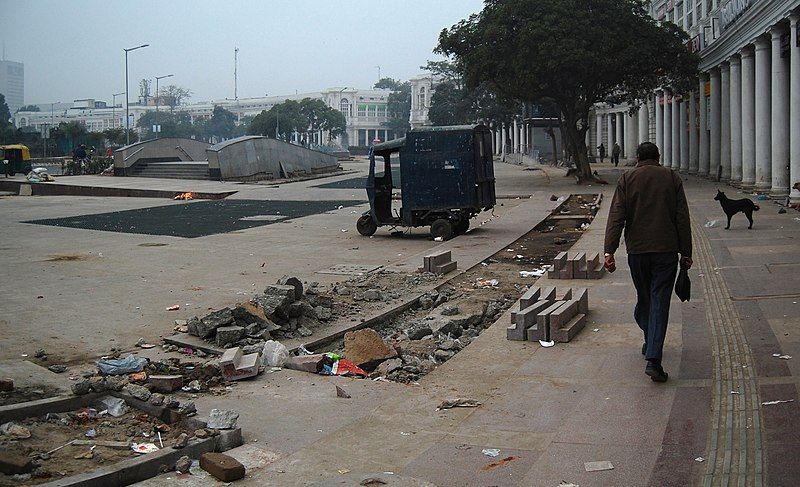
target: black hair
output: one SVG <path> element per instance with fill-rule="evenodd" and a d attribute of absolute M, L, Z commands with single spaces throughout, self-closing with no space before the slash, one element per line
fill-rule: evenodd
<path fill-rule="evenodd" d="M 643 142 L 638 146 L 637 151 L 637 157 L 640 161 L 649 160 L 659 160 L 659 156 L 660 158 L 658 147 L 654 143 L 650 142 Z"/>

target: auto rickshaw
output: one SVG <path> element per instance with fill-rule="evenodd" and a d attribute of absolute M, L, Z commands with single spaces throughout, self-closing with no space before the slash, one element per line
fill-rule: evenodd
<path fill-rule="evenodd" d="M 483 125 L 425 127 L 412 129 L 405 137 L 375 145 L 370 152 L 370 164 L 366 187 L 370 208 L 358 220 L 356 226 L 361 235 L 372 236 L 380 226 L 407 227 L 430 226 L 431 236 L 437 240 L 447 240 L 468 230 L 470 219 L 482 211 L 491 209 L 496 203 L 491 131 Z M 401 197 L 401 207 L 397 215 L 392 214 L 392 190 L 397 188 L 393 185 L 390 158 L 399 153 Z M 383 175 L 376 175 L 376 157 L 383 157 Z"/>
<path fill-rule="evenodd" d="M 0 145 L 0 163 L 1 161 L 0 171 L 6 174 L 6 177 L 14 176 L 17 173 L 28 174 L 31 170 L 30 153 L 27 146 L 19 144 L 11 145 Z"/>

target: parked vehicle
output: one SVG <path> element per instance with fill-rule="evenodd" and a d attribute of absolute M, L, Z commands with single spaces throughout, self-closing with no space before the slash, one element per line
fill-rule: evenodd
<path fill-rule="evenodd" d="M 357 221 L 357 229 L 361 235 L 372 236 L 380 226 L 400 227 L 430 226 L 431 236 L 436 239 L 447 240 L 468 230 L 470 219 L 482 211 L 489 210 L 496 204 L 491 131 L 483 125 L 471 126 L 424 127 L 410 130 L 405 137 L 375 145 L 370 152 L 370 164 L 366 187 L 370 208 Z M 392 191 L 397 188 L 393 183 L 391 160 L 393 154 L 399 154 L 401 206 L 397 215 L 392 214 Z M 383 174 L 376 176 L 376 157 L 383 157 Z"/>
<path fill-rule="evenodd" d="M 0 145 L 0 159 L 2 166 L 0 169 L 8 177 L 13 176 L 17 173 L 28 174 L 31 170 L 30 153 L 27 146 L 19 144 L 11 145 Z"/>

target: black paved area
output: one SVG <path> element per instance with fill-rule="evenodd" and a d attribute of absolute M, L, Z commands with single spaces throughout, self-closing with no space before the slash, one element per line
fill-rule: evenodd
<path fill-rule="evenodd" d="M 25 223 L 125 233 L 171 236 L 193 238 L 229 232 L 267 225 L 277 222 L 336 210 L 340 206 L 349 207 L 363 204 L 363 201 L 270 201 L 248 200 L 221 200 L 219 201 L 200 201 L 188 203 L 62 218 L 25 221 Z"/>
<path fill-rule="evenodd" d="M 313 187 L 325 189 L 359 189 L 364 190 L 366 185 L 367 177 L 357 177 L 359 178 L 354 178 L 337 181 L 316 185 Z M 399 188 L 400 186 L 400 171 L 398 166 L 392 169 L 392 182 L 394 187 Z"/>

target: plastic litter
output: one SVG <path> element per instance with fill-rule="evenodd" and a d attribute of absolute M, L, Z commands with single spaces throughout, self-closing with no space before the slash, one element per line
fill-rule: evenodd
<path fill-rule="evenodd" d="M 93 427 L 92 429 L 89 429 L 85 434 L 86 437 L 91 438 L 95 438 L 97 435 L 96 431 Z"/>
<path fill-rule="evenodd" d="M 480 278 L 476 280 L 476 282 L 475 286 L 481 288 L 488 288 L 495 287 L 499 284 L 499 280 L 495 279 L 486 279 Z"/>
<path fill-rule="evenodd" d="M 262 365 L 268 367 L 283 367 L 289 356 L 289 351 L 284 345 L 279 342 L 273 340 L 269 340 L 264 344 L 262 352 Z"/>
<path fill-rule="evenodd" d="M 777 358 L 785 360 L 789 360 L 792 359 L 792 356 L 783 354 L 785 355 L 775 353 L 771 355 Z"/>
<path fill-rule="evenodd" d="M 694 459 L 696 460 L 694 461 L 699 462 L 704 462 L 705 460 L 705 458 L 701 456 L 698 457 Z"/>
<path fill-rule="evenodd" d="M 520 271 L 519 273 L 521 278 L 534 277 L 540 277 L 545 274 L 546 270 L 542 268 L 543 269 L 535 269 L 531 271 Z"/>
<path fill-rule="evenodd" d="M 166 308 L 166 311 L 175 311 L 180 310 L 180 305 L 176 304 L 177 305 L 173 305 Z"/>
<path fill-rule="evenodd" d="M 777 400 L 762 402 L 762 405 L 774 405 L 783 403 L 787 403 L 794 402 L 794 399 L 789 399 L 791 400 Z"/>
<path fill-rule="evenodd" d="M 144 454 L 155 452 L 160 449 L 153 443 L 132 443 L 131 448 L 135 453 Z"/>
<path fill-rule="evenodd" d="M 106 396 L 100 400 L 100 403 L 104 405 L 111 416 L 115 417 L 119 417 L 123 415 L 128 412 L 128 407 L 123 399 L 111 396 Z"/>
<path fill-rule="evenodd" d="M 554 341 L 549 341 L 539 340 L 540 345 L 544 348 L 549 348 L 554 346 Z"/>
<path fill-rule="evenodd" d="M 147 359 L 130 354 L 125 359 L 104 359 L 97 362 L 97 366 L 103 374 L 110 375 L 122 375 L 142 371 L 147 363 Z"/>
<path fill-rule="evenodd" d="M 586 471 L 588 472 L 599 471 L 612 470 L 614 469 L 613 464 L 609 461 L 595 461 L 591 462 L 585 462 L 584 465 Z"/>
<path fill-rule="evenodd" d="M 712 228 L 716 226 L 718 222 L 718 220 L 710 220 L 704 224 L 704 227 L 708 228 Z"/>
<path fill-rule="evenodd" d="M 474 407 L 478 407 L 482 404 L 480 402 L 474 399 L 464 398 L 457 398 L 453 399 L 446 399 L 437 407 L 437 411 L 459 407 L 471 408 Z"/>
<path fill-rule="evenodd" d="M 497 457 L 501 454 L 499 449 L 491 449 L 487 448 L 482 450 L 482 454 L 486 456 L 493 457 Z"/>

